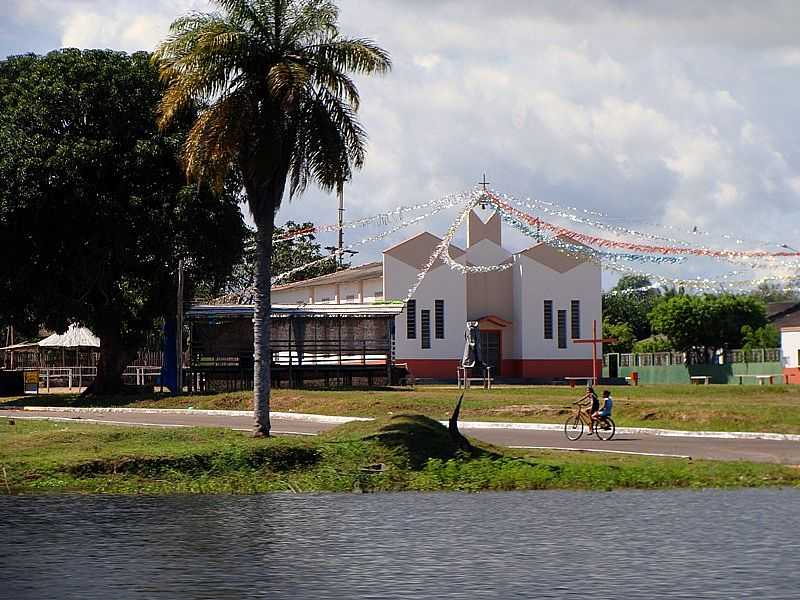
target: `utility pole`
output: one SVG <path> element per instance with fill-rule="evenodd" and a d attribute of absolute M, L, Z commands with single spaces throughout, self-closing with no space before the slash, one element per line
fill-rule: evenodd
<path fill-rule="evenodd" d="M 183 261 L 179 259 L 178 268 L 177 301 L 176 345 L 176 389 L 177 395 L 181 395 L 183 388 L 183 338 L 184 288 Z"/>
<path fill-rule="evenodd" d="M 337 260 L 338 270 L 343 267 L 343 252 L 344 248 L 343 241 L 344 241 L 343 234 L 344 211 L 343 188 L 343 184 L 338 185 L 338 203 L 339 203 L 337 224 L 338 230 L 338 252 L 339 252 Z"/>

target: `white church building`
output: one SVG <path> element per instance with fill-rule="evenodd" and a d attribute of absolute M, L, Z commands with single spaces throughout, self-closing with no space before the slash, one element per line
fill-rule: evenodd
<path fill-rule="evenodd" d="M 466 321 L 478 321 L 485 362 L 493 366 L 495 376 L 547 381 L 565 377 L 587 377 L 592 375 L 592 343 L 575 344 L 575 339 L 592 337 L 592 324 L 596 319 L 599 334 L 602 307 L 601 270 L 599 265 L 587 259 L 573 257 L 542 241 L 516 254 L 502 247 L 501 217 L 496 212 L 484 223 L 474 211 L 469 214 L 466 250 L 450 245 L 449 254 L 454 261 L 469 266 L 512 265 L 508 269 L 495 272 L 462 274 L 440 260 L 431 268 L 402 313 L 395 317 L 395 362 L 406 363 L 416 378 L 454 379 L 464 348 Z M 367 304 L 385 300 L 404 299 L 442 238 L 424 231 L 383 251 L 382 261 L 299 282 L 273 287 L 272 304 L 347 303 Z"/>

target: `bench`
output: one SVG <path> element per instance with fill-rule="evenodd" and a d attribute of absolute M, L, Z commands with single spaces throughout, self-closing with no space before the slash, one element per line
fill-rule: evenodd
<path fill-rule="evenodd" d="M 570 387 L 574 387 L 578 381 L 585 381 L 587 385 L 594 385 L 594 378 L 591 376 L 584 377 L 564 377 L 563 379 L 569 383 Z"/>
<path fill-rule="evenodd" d="M 690 382 L 694 384 L 701 384 L 706 385 L 710 384 L 711 376 L 700 375 L 702 376 L 690 376 Z"/>
<path fill-rule="evenodd" d="M 467 370 L 471 370 L 475 367 L 469 367 L 457 366 L 457 375 L 458 389 L 464 388 L 469 390 L 471 382 L 476 381 L 480 381 L 485 389 L 492 389 L 492 384 L 493 380 L 491 376 L 491 366 L 484 367 L 484 375 L 479 377 L 467 377 Z"/>
<path fill-rule="evenodd" d="M 783 374 L 759 375 L 744 375 L 739 375 L 739 384 L 742 385 L 745 377 L 753 378 L 757 381 L 759 385 L 764 385 L 768 381 L 770 385 L 774 384 L 775 377 L 783 379 Z"/>

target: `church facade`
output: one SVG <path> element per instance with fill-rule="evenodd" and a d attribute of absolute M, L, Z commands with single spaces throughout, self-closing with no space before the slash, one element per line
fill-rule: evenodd
<path fill-rule="evenodd" d="M 395 317 L 395 361 L 405 363 L 416 378 L 454 379 L 464 348 L 466 321 L 478 321 L 485 362 L 492 365 L 495 376 L 547 381 L 565 377 L 587 377 L 592 375 L 592 344 L 574 342 L 592 336 L 592 322 L 602 323 L 601 269 L 596 263 L 569 255 L 546 243 L 540 243 L 514 254 L 502 247 L 502 229 L 500 215 L 495 212 L 485 223 L 474 211 L 469 214 L 466 250 L 450 244 L 449 255 L 455 262 L 468 266 L 510 265 L 507 269 L 495 272 L 462 274 L 440 260 L 433 265 L 401 314 Z M 273 303 L 363 303 L 404 298 L 442 239 L 430 233 L 424 232 L 384 250 L 382 261 L 305 281 L 273 288 Z"/>

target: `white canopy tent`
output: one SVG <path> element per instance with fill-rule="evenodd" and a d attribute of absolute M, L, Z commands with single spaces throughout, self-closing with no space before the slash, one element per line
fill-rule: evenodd
<path fill-rule="evenodd" d="M 87 352 L 97 351 L 100 347 L 100 342 L 90 329 L 73 324 L 68 327 L 66 332 L 62 334 L 55 333 L 37 342 L 28 342 L 15 344 L 8 346 L 0 347 L 1 356 L 0 367 L 7 367 L 12 368 L 23 366 L 40 366 L 42 357 L 42 352 L 47 351 L 60 350 L 61 366 L 66 366 L 66 357 L 75 354 L 75 364 L 79 365 L 79 357 L 82 352 Z M 11 360 L 7 365 L 7 358 Z M 66 354 L 67 350 L 72 352 Z"/>
<path fill-rule="evenodd" d="M 3 347 L 0 347 L 2 351 L 26 350 L 38 347 L 50 349 L 65 348 L 65 349 L 84 348 L 100 348 L 100 342 L 90 329 L 72 324 L 64 334 L 59 334 L 55 333 L 37 342 L 26 342 Z"/>
<path fill-rule="evenodd" d="M 53 334 L 38 342 L 38 346 L 48 348 L 100 348 L 100 343 L 99 339 L 90 329 L 72 324 L 64 334 Z"/>

